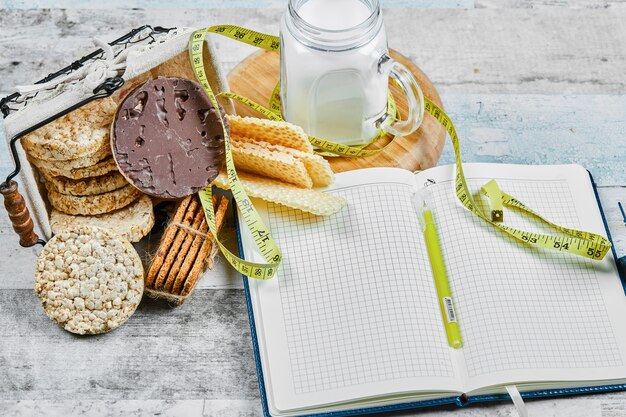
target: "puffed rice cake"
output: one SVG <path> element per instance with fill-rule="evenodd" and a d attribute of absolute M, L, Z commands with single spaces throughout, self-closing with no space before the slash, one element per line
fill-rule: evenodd
<path fill-rule="evenodd" d="M 37 260 L 35 274 L 35 293 L 40 299 L 43 308 L 48 317 L 67 331 L 78 334 L 98 334 L 107 332 L 116 328 L 126 321 L 134 312 L 139 304 L 143 293 L 143 267 L 139 256 L 130 243 L 109 230 L 91 226 L 81 226 L 71 229 L 67 229 L 52 238 L 46 245 Z"/>
<path fill-rule="evenodd" d="M 53 207 L 62 212 L 74 215 L 93 215 L 107 213 L 119 209 L 128 205 L 139 198 L 143 194 L 132 185 L 128 185 L 113 191 L 96 195 L 84 196 L 74 196 L 59 193 L 50 187 L 48 187 L 48 199 Z"/>
<path fill-rule="evenodd" d="M 53 161 L 64 161 L 86 157 L 95 153 L 109 142 L 109 128 L 116 110 L 116 105 L 112 98 L 103 98 L 83 106 L 21 138 L 21 142 L 24 149 L 29 155 L 40 160 Z"/>
<path fill-rule="evenodd" d="M 137 242 L 149 233 L 154 225 L 155 219 L 152 202 L 149 196 L 143 195 L 137 200 L 124 208 L 108 213 L 90 216 L 74 215 L 69 215 L 53 209 L 50 216 L 50 224 L 53 234 L 59 234 L 64 230 L 78 227 L 84 225 L 90 225 L 110 229 L 117 234 L 131 242 Z"/>
<path fill-rule="evenodd" d="M 67 170 L 89 167 L 113 155 L 109 143 L 107 143 L 99 149 L 93 154 L 78 158 L 64 161 L 54 161 L 42 160 L 29 155 L 29 160 L 38 168 L 44 170 L 62 171 Z"/>
<path fill-rule="evenodd" d="M 76 180 L 61 176 L 51 176 L 45 177 L 45 181 L 48 186 L 59 193 L 64 194 L 77 196 L 96 195 L 116 190 L 129 184 L 124 177 L 119 171 L 113 171 L 102 176 L 85 178 Z"/>
<path fill-rule="evenodd" d="M 37 169 L 46 177 L 59 176 L 74 179 L 81 179 L 101 176 L 114 171 L 118 171 L 118 169 L 114 159 L 112 157 L 103 160 L 91 166 L 80 168 L 60 168 L 50 167 Z"/>

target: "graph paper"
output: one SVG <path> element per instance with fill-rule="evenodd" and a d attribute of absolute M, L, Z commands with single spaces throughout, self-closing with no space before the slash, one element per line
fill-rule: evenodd
<path fill-rule="evenodd" d="M 278 277 L 295 393 L 307 393 L 325 391 L 361 384 L 415 377 L 453 377 L 453 372 L 426 252 L 412 199 L 413 187 L 396 183 L 377 183 L 344 188 L 332 192 L 347 198 L 348 204 L 341 212 L 326 218 L 313 216 L 275 204 L 269 204 L 270 228 L 284 256 Z"/>
<path fill-rule="evenodd" d="M 492 226 L 463 209 L 453 196 L 451 181 L 444 181 L 428 187 L 426 196 L 432 200 L 451 284 L 452 293 L 455 297 L 464 344 L 463 351 L 469 376 L 478 376 L 493 372 L 524 369 L 577 369 L 622 366 L 620 348 L 613 332 L 592 261 L 554 251 L 531 248 L 498 231 Z M 499 180 L 498 184 L 507 192 L 516 197 L 555 223 L 575 228 L 580 227 L 569 183 L 564 180 Z M 529 231 L 556 233 L 553 229 L 547 229 L 533 217 L 520 215 L 515 210 L 505 210 L 505 224 Z M 470 189 L 477 190 L 491 178 L 469 180 Z"/>
<path fill-rule="evenodd" d="M 596 261 L 522 244 L 463 208 L 454 195 L 454 166 L 440 166 L 415 174 L 403 170 L 384 168 L 339 173 L 330 193 L 345 197 L 348 205 L 332 216 L 318 217 L 272 203 L 264 203 L 260 211 L 285 257 L 275 279 L 265 281 L 249 280 L 251 304 L 255 319 L 260 359 L 270 410 L 344 410 L 354 405 L 378 405 L 413 399 L 441 398 L 460 394 L 477 395 L 501 392 L 505 385 L 516 384 L 521 391 L 610 384 L 623 380 L 626 370 L 626 333 L 621 322 L 626 310 L 624 291 L 612 257 Z M 581 166 L 524 166 L 489 164 L 465 164 L 469 187 L 474 191 L 494 177 L 504 190 L 559 225 L 602 233 L 605 228 L 588 174 Z M 449 347 L 419 219 L 422 198 L 433 211 L 464 345 L 459 349 Z M 558 233 L 536 220 L 513 209 L 505 209 L 505 224 L 531 232 Z M 248 254 L 254 239 L 244 231 L 242 245 Z M 486 209 L 487 201 L 481 196 L 478 202 Z M 261 255 L 252 252 L 252 260 L 262 260 Z"/>

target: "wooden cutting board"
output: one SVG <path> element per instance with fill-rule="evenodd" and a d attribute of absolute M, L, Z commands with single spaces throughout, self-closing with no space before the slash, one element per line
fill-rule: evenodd
<path fill-rule="evenodd" d="M 418 130 L 409 136 L 396 138 L 382 151 L 374 155 L 356 158 L 344 157 L 327 157 L 335 173 L 339 172 L 368 167 L 400 167 L 413 171 L 429 168 L 435 165 L 442 151 L 446 135 L 444 128 L 429 114 L 425 114 L 424 121 Z M 264 106 L 268 106 L 270 96 L 279 78 L 279 54 L 267 51 L 261 51 L 251 55 L 238 64 L 229 74 L 228 78 L 231 91 L 246 97 Z M 404 56 L 393 50 L 389 54 L 410 69 L 418 81 L 425 95 L 442 108 L 442 104 L 439 94 L 429 79 L 417 66 Z M 406 116 L 406 101 L 403 95 L 395 85 L 390 84 L 402 117 Z M 262 117 L 252 109 L 236 101 L 236 110 L 238 115 L 247 116 Z M 380 148 L 386 145 L 391 141 L 389 137 L 385 136 L 369 146 L 368 149 Z"/>

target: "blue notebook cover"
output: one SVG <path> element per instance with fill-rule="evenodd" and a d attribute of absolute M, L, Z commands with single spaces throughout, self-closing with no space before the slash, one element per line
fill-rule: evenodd
<path fill-rule="evenodd" d="M 484 402 L 503 401 L 510 401 L 510 396 L 506 394 L 470 396 L 464 395 L 431 400 L 411 402 L 392 405 L 361 408 L 351 410 L 310 414 L 303 417 L 339 417 L 361 415 L 439 406 L 452 404 L 461 407 Z M 243 281 L 249 318 L 251 330 L 253 348 L 263 411 L 265 417 L 272 417 L 269 411 L 257 337 L 255 321 L 251 301 L 248 277 L 243 275 Z M 566 396 L 580 394 L 588 394 L 626 390 L 626 384 L 573 388 L 555 389 L 524 392 L 519 394 L 526 399 Z M 613 243 L 606 219 L 599 196 L 596 184 L 590 172 L 590 178 L 605 228 L 608 239 Z M 241 256 L 245 258 L 239 231 L 239 224 L 236 210 L 233 210 L 235 219 L 239 252 Z M 626 271 L 619 269 L 619 274 L 626 296 Z M 612 250 L 613 258 L 617 260 L 614 244 Z"/>

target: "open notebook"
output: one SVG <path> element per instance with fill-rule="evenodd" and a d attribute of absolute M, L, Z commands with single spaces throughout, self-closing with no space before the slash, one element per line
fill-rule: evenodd
<path fill-rule="evenodd" d="M 271 203 L 255 202 L 285 257 L 276 277 L 267 281 L 245 280 L 265 413 L 273 415 L 304 415 L 342 411 L 364 412 L 442 404 L 504 399 L 505 385 L 516 385 L 523 396 L 560 395 L 584 391 L 571 388 L 601 386 L 607 390 L 626 389 L 626 302 L 623 285 L 616 269 L 614 255 L 610 253 L 600 262 L 553 251 L 532 248 L 515 241 L 461 207 L 453 191 L 454 166 L 441 166 L 417 174 L 394 168 L 373 168 L 338 174 L 329 192 L 344 196 L 349 203 L 340 213 L 324 219 Z M 606 235 L 603 219 L 589 173 L 578 165 L 550 166 L 524 166 L 488 164 L 464 164 L 469 185 L 473 192 L 492 178 L 505 190 L 555 223 Z M 462 349 L 449 348 L 415 202 L 416 193 L 426 199 L 435 217 L 463 341 Z M 556 233 L 515 210 L 505 210 L 505 224 L 529 231 Z M 246 259 L 262 262 L 249 233 L 242 227 L 240 244 Z"/>

